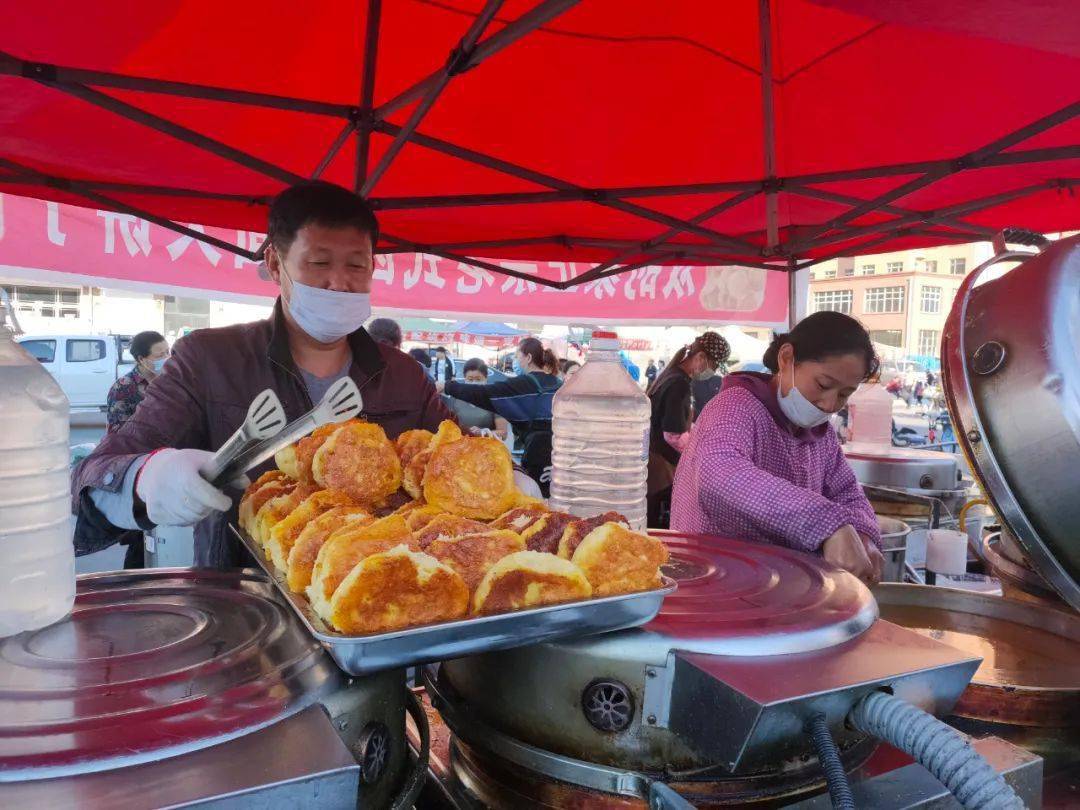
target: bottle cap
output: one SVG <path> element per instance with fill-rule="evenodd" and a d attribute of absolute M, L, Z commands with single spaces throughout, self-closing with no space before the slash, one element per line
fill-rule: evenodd
<path fill-rule="evenodd" d="M 592 333 L 590 344 L 590 350 L 607 351 L 619 351 L 620 345 L 617 333 L 612 331 L 597 331 Z"/>

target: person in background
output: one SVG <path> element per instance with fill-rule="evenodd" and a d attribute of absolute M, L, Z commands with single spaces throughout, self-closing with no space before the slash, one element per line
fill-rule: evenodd
<path fill-rule="evenodd" d="M 134 368 L 129 372 L 119 377 L 109 390 L 107 398 L 107 432 L 111 433 L 116 431 L 133 416 L 139 404 L 143 399 L 150 383 L 161 371 L 170 352 L 169 346 L 162 335 L 155 331 L 145 331 L 139 333 L 132 338 L 129 351 L 135 362 Z"/>
<path fill-rule="evenodd" d="M 560 367 L 561 375 L 564 381 L 568 381 L 581 367 L 581 364 L 575 361 L 569 360 L 562 360 L 560 363 Z"/>
<path fill-rule="evenodd" d="M 717 333 L 709 331 L 701 335 L 692 343 L 678 350 L 667 367 L 648 390 L 651 405 L 647 497 L 647 525 L 651 528 L 667 528 L 675 472 L 682 452 L 688 444 L 693 420 L 693 404 L 692 381 L 713 374 L 717 367 L 728 358 L 730 350 L 725 339 Z"/>
<path fill-rule="evenodd" d="M 923 402 L 925 390 L 925 385 L 923 381 L 919 380 L 915 384 L 913 392 L 913 397 L 916 404 L 921 407 L 923 406 Z"/>
<path fill-rule="evenodd" d="M 640 368 L 632 360 L 629 355 L 625 350 L 621 350 L 619 353 L 620 360 L 623 366 L 635 383 L 640 382 L 641 375 Z"/>
<path fill-rule="evenodd" d="M 654 360 L 650 357 L 645 371 L 645 375 L 647 382 L 647 386 L 651 387 L 655 380 L 658 374 L 658 370 Z"/>
<path fill-rule="evenodd" d="M 870 583 L 879 579 L 883 562 L 877 519 L 841 449 L 829 417 L 842 409 L 859 385 L 877 373 L 879 363 L 866 330 L 852 317 L 836 312 L 820 311 L 802 320 L 788 333 L 775 336 L 762 361 L 771 373 L 741 372 L 727 375 L 720 393 L 702 414 L 679 464 L 674 481 L 671 526 L 676 530 L 779 545 L 823 556 L 826 561 Z"/>
<path fill-rule="evenodd" d="M 400 350 L 403 342 L 403 335 L 400 325 L 394 320 L 387 318 L 376 318 L 367 327 L 368 332 L 375 341 L 382 344 L 390 346 L 396 349 Z"/>
<path fill-rule="evenodd" d="M 723 377 L 719 369 L 708 374 L 704 372 L 692 381 L 692 393 L 694 405 L 693 419 L 696 420 L 709 402 L 719 393 L 723 381 Z"/>
<path fill-rule="evenodd" d="M 432 372 L 435 380 L 439 383 L 446 383 L 454 379 L 455 375 L 453 360 L 449 356 L 445 347 L 440 346 L 435 349 L 435 360 L 432 366 Z"/>
<path fill-rule="evenodd" d="M 493 435 L 504 441 L 510 432 L 510 425 L 505 419 L 492 412 L 455 398 L 450 397 L 450 406 L 458 418 L 459 424 L 475 435 Z M 470 358 L 463 366 L 463 376 L 465 383 L 482 385 L 488 383 L 489 371 L 487 364 L 481 358 Z"/>
<path fill-rule="evenodd" d="M 521 463 L 524 470 L 538 485 L 545 499 L 549 496 L 552 430 L 552 399 L 563 383 L 558 377 L 545 370 L 545 349 L 536 337 L 528 337 L 519 344 L 515 358 L 519 373 L 505 381 L 491 382 L 481 385 L 452 380 L 440 386 L 443 393 L 492 412 L 508 421 L 523 451 Z"/>
<path fill-rule="evenodd" d="M 430 371 L 432 363 L 430 355 L 426 350 L 419 348 L 414 348 L 409 350 L 408 354 L 420 364 L 424 369 L 426 374 L 431 375 L 431 371 Z"/>
<path fill-rule="evenodd" d="M 560 362 L 552 350 L 548 349 L 543 349 L 543 371 L 551 376 L 560 377 L 562 371 Z"/>

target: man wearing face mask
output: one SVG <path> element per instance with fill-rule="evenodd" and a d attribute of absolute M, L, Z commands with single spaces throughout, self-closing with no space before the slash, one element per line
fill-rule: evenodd
<path fill-rule="evenodd" d="M 277 393 L 291 421 L 316 404 L 333 382 L 347 375 L 359 385 L 364 405 L 362 416 L 382 426 L 391 439 L 410 428 L 436 430 L 441 420 L 453 418 L 422 368 L 409 356 L 374 341 L 362 327 L 370 315 L 370 291 L 378 224 L 366 201 L 346 189 L 319 181 L 290 187 L 276 197 L 270 208 L 265 266 L 281 292 L 269 320 L 216 329 L 199 330 L 177 341 L 170 359 L 129 422 L 118 432 L 109 434 L 73 473 L 72 492 L 77 521 L 75 536 L 76 552 L 83 555 L 109 546 L 126 530 L 148 530 L 156 525 L 195 525 L 195 565 L 222 568 L 244 564 L 240 546 L 227 530 L 227 521 L 236 517 L 234 499 L 203 480 L 197 471 L 240 425 L 253 398 L 268 387 Z"/>
<path fill-rule="evenodd" d="M 694 411 L 693 384 L 714 374 L 719 365 L 727 360 L 730 349 L 725 339 L 716 332 L 709 331 L 678 351 L 664 370 L 648 388 L 651 407 L 650 438 L 647 490 L 647 525 L 651 528 L 668 529 L 668 515 L 675 472 L 681 454 L 689 443 Z"/>
<path fill-rule="evenodd" d="M 776 336 L 762 360 L 772 374 L 742 372 L 725 376 L 721 391 L 701 414 L 675 476 L 672 505 L 672 529 L 770 543 L 822 555 L 829 562 L 873 584 L 880 578 L 883 562 L 878 525 L 872 509 L 843 454 L 828 417 L 842 408 L 860 384 L 875 375 L 879 365 L 867 332 L 855 319 L 837 312 L 818 312 L 801 321 L 790 333 Z"/>

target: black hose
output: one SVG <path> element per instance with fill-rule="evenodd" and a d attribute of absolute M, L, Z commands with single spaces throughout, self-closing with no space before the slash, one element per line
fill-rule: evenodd
<path fill-rule="evenodd" d="M 806 730 L 810 737 L 817 756 L 824 772 L 832 806 L 837 810 L 855 810 L 856 807 L 849 782 L 841 761 L 839 753 L 823 714 L 816 714 L 808 721 Z"/>

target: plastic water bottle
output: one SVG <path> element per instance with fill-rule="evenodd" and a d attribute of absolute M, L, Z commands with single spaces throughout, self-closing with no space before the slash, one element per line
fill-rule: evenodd
<path fill-rule="evenodd" d="M 644 529 L 646 521 L 646 488 L 651 406 L 649 399 L 624 369 L 619 356 L 619 343 L 616 333 L 598 332 L 593 335 L 586 363 L 555 395 L 553 405 L 553 429 L 551 499 L 552 508 L 582 517 L 591 517 L 609 511 L 622 513 L 634 529 Z"/>
<path fill-rule="evenodd" d="M 878 383 L 862 385 L 848 400 L 849 422 L 849 441 L 853 443 L 892 446 L 892 409 L 893 397 Z"/>
<path fill-rule="evenodd" d="M 69 488 L 69 402 L 57 383 L 38 361 L 14 341 L 12 332 L 4 326 L 4 305 L 0 300 L 0 638 L 42 627 L 65 617 L 71 611 L 76 591 Z"/>

